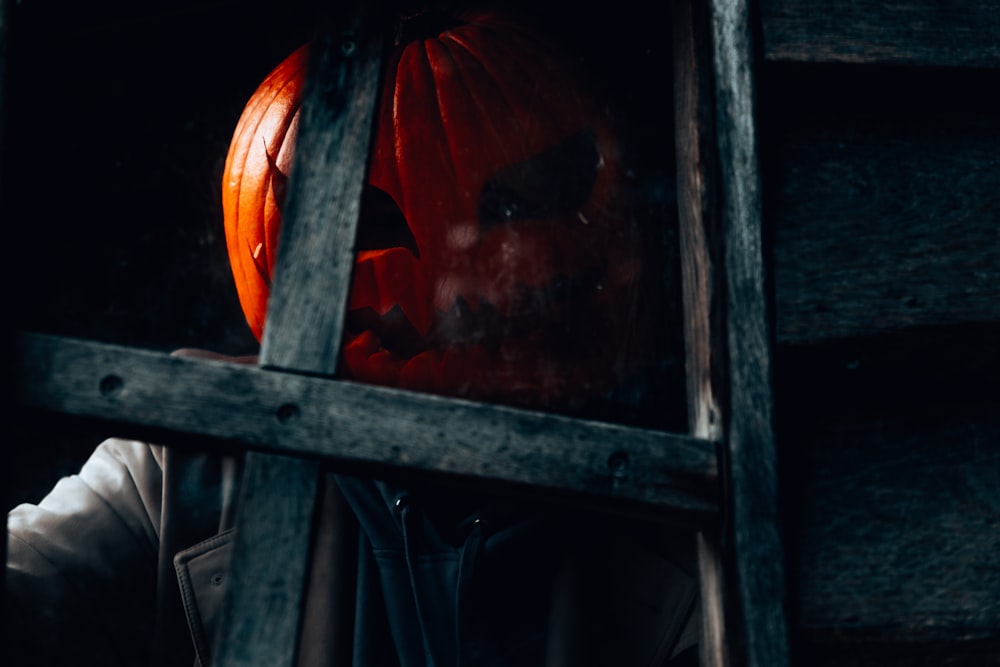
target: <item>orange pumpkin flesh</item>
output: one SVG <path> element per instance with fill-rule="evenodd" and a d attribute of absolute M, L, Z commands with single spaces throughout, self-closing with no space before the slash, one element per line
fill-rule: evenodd
<path fill-rule="evenodd" d="M 342 351 L 343 375 L 360 381 L 535 407 L 572 407 L 581 405 L 619 381 L 641 355 L 632 338 L 634 299 L 642 266 L 638 236 L 628 215 L 616 141 L 607 120 L 544 40 L 498 14 L 465 13 L 428 36 L 400 43 L 389 62 L 377 125 L 348 308 L 348 328 Z M 302 46 L 278 66 L 255 91 L 238 123 L 225 166 L 223 204 L 229 256 L 242 308 L 256 337 L 262 337 L 286 183 L 294 145 L 308 48 Z"/>
<path fill-rule="evenodd" d="M 224 168 L 222 199 L 228 254 L 243 312 L 254 335 L 261 340 L 280 226 L 285 187 L 294 149 L 294 138 L 301 101 L 301 86 L 308 55 L 307 47 L 300 47 L 275 68 L 257 88 L 240 117 L 231 142 Z"/>

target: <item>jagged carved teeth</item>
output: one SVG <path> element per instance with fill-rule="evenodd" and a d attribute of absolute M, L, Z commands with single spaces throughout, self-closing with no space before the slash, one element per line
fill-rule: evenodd
<path fill-rule="evenodd" d="M 595 269 L 572 279 L 562 277 L 540 288 L 525 287 L 520 290 L 509 313 L 503 313 L 480 296 L 474 309 L 464 297 L 457 296 L 448 311 L 437 310 L 431 315 L 426 304 L 414 305 L 420 294 L 413 289 L 414 281 L 401 284 L 379 283 L 384 286 L 400 287 L 402 292 L 375 289 L 377 298 L 365 302 L 359 295 L 353 298 L 347 321 L 349 331 L 355 334 L 368 331 L 378 337 L 382 348 L 402 359 L 411 358 L 426 350 L 440 350 L 460 346 L 478 346 L 488 351 L 495 351 L 506 339 L 527 337 L 547 326 L 559 330 L 558 316 L 571 314 L 567 310 L 576 310 L 574 320 L 588 308 L 593 291 L 597 289 L 602 271 Z M 372 285 L 361 288 L 362 293 L 372 296 Z M 415 323 L 410 314 L 416 312 L 422 319 Z M 401 297 L 398 303 L 392 302 L 397 296 Z"/>
<path fill-rule="evenodd" d="M 432 320 L 431 308 L 424 296 L 426 291 L 417 263 L 418 259 L 406 248 L 396 247 L 383 249 L 359 252 L 355 265 L 348 307 L 349 311 L 370 309 L 380 316 L 384 316 L 397 307 L 419 336 L 425 336 L 429 331 Z"/>
<path fill-rule="evenodd" d="M 360 308 L 349 311 L 347 318 L 347 329 L 353 333 L 370 332 L 378 338 L 382 347 L 401 359 L 411 358 L 426 350 L 443 350 L 447 348 L 466 345 L 479 345 L 491 350 L 496 348 L 505 335 L 509 334 L 509 322 L 488 303 L 483 302 L 475 313 L 460 297 L 448 312 L 438 311 L 431 327 L 422 336 L 398 304 L 381 314 L 369 307 Z"/>
<path fill-rule="evenodd" d="M 419 333 L 400 308 L 396 306 L 381 314 L 369 307 L 350 310 L 347 316 L 347 330 L 356 334 L 367 331 L 376 335 L 381 343 L 381 347 L 392 352 L 401 358 L 409 358 L 428 348 L 427 339 Z"/>

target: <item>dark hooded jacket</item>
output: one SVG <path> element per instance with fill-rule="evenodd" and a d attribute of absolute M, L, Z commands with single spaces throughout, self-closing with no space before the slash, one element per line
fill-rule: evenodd
<path fill-rule="evenodd" d="M 660 666 L 694 643 L 696 583 L 685 548 L 690 539 L 662 540 L 663 528 L 621 523 L 620 519 L 562 508 L 543 509 L 498 498 L 442 492 L 433 488 L 397 488 L 386 483 L 330 475 L 358 516 L 361 528 L 353 664 L 369 667 L 437 667 L 563 665 Z M 228 565 L 242 464 L 238 459 L 111 438 L 100 445 L 78 474 L 64 479 L 38 505 L 19 505 L 8 514 L 6 665 L 209 665 L 228 582 Z M 304 637 L 323 637 L 325 618 L 305 618 Z M 300 662 L 323 664 L 323 651 L 304 650 Z"/>

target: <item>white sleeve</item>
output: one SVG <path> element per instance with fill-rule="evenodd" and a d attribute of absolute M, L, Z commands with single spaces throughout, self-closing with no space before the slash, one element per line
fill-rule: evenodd
<path fill-rule="evenodd" d="M 4 649 L 10 658 L 12 650 L 19 659 L 10 664 L 56 664 L 70 658 L 77 664 L 138 664 L 149 660 L 142 647 L 148 647 L 152 629 L 160 527 L 162 473 L 159 448 L 141 442 L 111 439 L 100 444 L 78 474 L 63 478 L 38 505 L 22 504 L 8 513 L 7 569 L 4 596 L 6 620 L 10 634 Z"/>

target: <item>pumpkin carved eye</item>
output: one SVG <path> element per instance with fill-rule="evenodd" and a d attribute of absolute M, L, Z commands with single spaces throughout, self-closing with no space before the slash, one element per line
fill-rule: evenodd
<path fill-rule="evenodd" d="M 420 254 L 417 243 L 402 211 L 390 195 L 383 190 L 374 186 L 368 185 L 363 192 L 361 204 L 361 215 L 357 231 L 355 248 L 359 251 L 370 250 L 377 250 L 394 247 L 404 247 L 419 258 Z"/>
<path fill-rule="evenodd" d="M 600 165 L 600 155 L 592 132 L 585 130 L 573 135 L 552 147 L 525 160 L 501 168 L 484 184 L 478 199 L 478 218 L 483 228 L 516 219 L 541 219 L 573 213 L 585 204 L 591 195 Z"/>
<path fill-rule="evenodd" d="M 421 41 L 425 39 L 432 39 L 451 29 L 459 27 L 464 24 L 456 16 L 445 10 L 423 9 L 409 16 L 402 17 L 398 25 L 394 42 L 397 47 L 416 41 Z"/>

